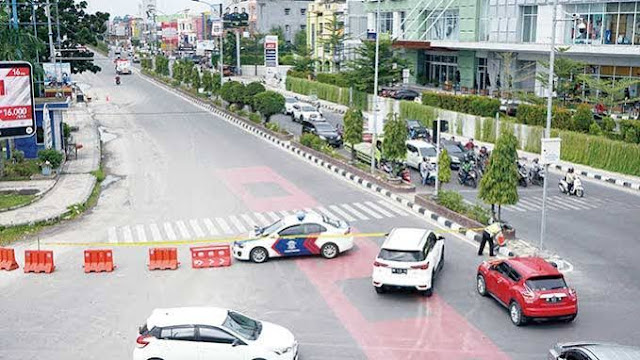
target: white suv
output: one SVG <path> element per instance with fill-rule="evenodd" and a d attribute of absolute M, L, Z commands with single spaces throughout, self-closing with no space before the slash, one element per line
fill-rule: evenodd
<path fill-rule="evenodd" d="M 322 115 L 317 108 L 309 104 L 302 103 L 298 103 L 293 105 L 292 113 L 294 121 L 300 122 L 307 121 L 319 121 L 322 119 Z"/>
<path fill-rule="evenodd" d="M 296 104 L 298 104 L 298 99 L 294 97 L 285 97 L 285 106 L 284 113 L 287 115 L 292 115 L 293 113 L 293 109 Z"/>
<path fill-rule="evenodd" d="M 425 229 L 411 228 L 395 228 L 387 236 L 373 265 L 372 283 L 378 293 L 382 293 L 389 288 L 410 288 L 418 290 L 426 296 L 431 296 L 433 292 L 433 281 L 435 276 L 441 269 L 444 263 L 444 237 L 437 235 L 431 231 Z"/>
<path fill-rule="evenodd" d="M 298 359 L 298 345 L 292 333 L 283 327 L 268 322 L 255 320 L 232 310 L 212 307 L 187 307 L 181 308 L 155 309 L 144 325 L 140 329 L 133 355 L 133 360 L 188 360 L 211 359 L 240 360 L 293 360 Z"/>

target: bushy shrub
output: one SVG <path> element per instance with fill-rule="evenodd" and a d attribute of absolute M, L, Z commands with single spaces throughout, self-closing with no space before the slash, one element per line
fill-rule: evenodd
<path fill-rule="evenodd" d="M 258 113 L 250 113 L 249 116 L 249 120 L 255 123 L 260 123 L 262 122 L 261 115 Z"/>
<path fill-rule="evenodd" d="M 245 88 L 245 97 L 244 102 L 247 104 L 251 104 L 249 105 L 254 106 L 254 101 L 253 103 L 254 96 L 267 90 L 265 88 L 260 82 L 252 82 L 248 84 L 247 84 Z"/>
<path fill-rule="evenodd" d="M 418 120 L 424 127 L 431 128 L 433 122 L 437 117 L 436 111 L 433 107 L 424 105 L 411 101 L 400 101 L 400 117 L 403 119 L 409 119 Z"/>
<path fill-rule="evenodd" d="M 593 114 L 590 105 L 582 104 L 578 106 L 577 110 L 573 116 L 573 130 L 585 133 L 589 132 L 591 124 L 593 123 Z"/>
<path fill-rule="evenodd" d="M 464 213 L 466 207 L 462 195 L 455 191 L 447 190 L 440 190 L 438 194 L 437 202 L 441 205 L 455 212 Z"/>
<path fill-rule="evenodd" d="M 38 156 L 39 160 L 43 163 L 47 161 L 51 164 L 51 167 L 55 169 L 59 167 L 62 163 L 63 159 L 63 154 L 55 149 L 46 149 L 38 151 Z"/>
<path fill-rule="evenodd" d="M 320 99 L 349 106 L 349 89 L 327 84 L 320 83 L 316 81 L 311 81 L 299 78 L 288 76 L 285 81 L 286 89 L 299 94 L 308 95 L 315 94 Z M 353 90 L 353 106 L 362 109 L 366 109 L 368 103 L 367 94 L 359 91 Z"/>
<path fill-rule="evenodd" d="M 303 71 L 297 71 L 293 69 L 289 69 L 287 73 L 287 79 L 291 77 L 296 78 L 304 79 L 307 80 L 312 74 L 311 72 Z"/>
<path fill-rule="evenodd" d="M 305 146 L 313 149 L 317 151 L 322 151 L 322 149 L 325 144 L 325 142 L 317 136 L 312 134 L 306 133 L 301 135 L 300 139 L 300 143 Z"/>
<path fill-rule="evenodd" d="M 586 165 L 610 171 L 633 175 L 640 176 L 640 145 L 636 144 L 629 144 L 601 137 L 567 131 L 561 131 L 559 135 L 562 139 L 561 154 L 561 159 L 567 161 Z"/>
<path fill-rule="evenodd" d="M 615 121 L 610 117 L 604 117 L 602 120 L 602 124 L 601 128 L 606 132 L 611 132 L 615 129 L 616 125 Z"/>
<path fill-rule="evenodd" d="M 589 134 L 591 135 L 598 136 L 602 135 L 602 130 L 599 125 L 595 122 L 592 122 L 589 129 Z"/>
<path fill-rule="evenodd" d="M 622 139 L 626 142 L 635 144 L 640 143 L 640 121 L 636 120 L 622 120 L 620 123 L 620 132 Z"/>
<path fill-rule="evenodd" d="M 220 95 L 222 99 L 230 103 L 241 104 L 245 101 L 245 87 L 242 83 L 235 81 L 231 81 L 224 83 L 220 91 Z"/>
<path fill-rule="evenodd" d="M 531 125 L 544 126 L 546 119 L 546 107 L 537 105 L 519 104 L 517 108 L 516 117 L 518 122 L 522 124 Z"/>
<path fill-rule="evenodd" d="M 467 96 L 446 94 L 431 92 L 424 92 L 422 95 L 422 101 L 423 105 L 431 106 L 453 111 L 481 116 L 492 117 L 499 111 L 500 104 L 500 100 L 482 96 Z"/>

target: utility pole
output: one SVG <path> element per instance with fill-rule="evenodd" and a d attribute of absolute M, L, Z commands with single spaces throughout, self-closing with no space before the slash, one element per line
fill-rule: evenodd
<path fill-rule="evenodd" d="M 36 4 L 37 3 L 33 2 L 31 8 L 32 6 L 32 17 L 33 25 L 34 37 L 38 37 L 37 31 L 37 27 L 36 22 L 37 24 L 36 11 Z M 36 62 L 39 63 L 39 52 L 37 47 L 35 48 L 36 54 Z"/>
<path fill-rule="evenodd" d="M 236 75 L 242 75 L 241 67 L 240 50 L 240 29 L 236 29 L 235 33 L 236 37 Z"/>
<path fill-rule="evenodd" d="M 436 119 L 437 124 L 436 125 L 436 129 L 437 134 L 436 143 L 437 154 L 436 159 L 436 174 L 435 185 L 434 194 L 436 198 L 438 196 L 439 188 L 439 177 L 440 165 L 439 167 L 441 148 L 440 149 L 441 129 L 441 121 L 440 119 Z"/>
<path fill-rule="evenodd" d="M 12 28 L 17 29 L 18 27 L 18 19 L 17 4 L 17 0 L 12 0 L 11 6 L 12 10 L 12 15 L 11 22 Z"/>
<path fill-rule="evenodd" d="M 59 9 L 58 4 L 59 6 L 59 0 L 56 0 L 56 24 L 57 40 L 57 44 L 59 51 L 61 48 L 61 41 L 60 28 Z"/>
<path fill-rule="evenodd" d="M 378 83 L 379 61 L 379 48 L 380 26 L 380 4 L 381 0 L 377 0 L 376 19 L 376 25 L 375 34 L 376 38 L 375 49 L 374 81 L 374 88 L 373 119 L 373 128 L 371 154 L 371 173 L 373 174 L 375 171 L 375 154 L 377 138 L 378 116 Z"/>
<path fill-rule="evenodd" d="M 48 29 L 49 46 L 50 52 L 50 61 L 55 64 L 55 50 L 53 40 L 53 34 L 51 20 L 51 7 L 50 0 L 46 0 L 46 9 L 45 7 L 46 12 Z"/>

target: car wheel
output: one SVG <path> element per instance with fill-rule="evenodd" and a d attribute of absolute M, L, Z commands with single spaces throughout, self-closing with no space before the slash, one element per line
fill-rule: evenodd
<path fill-rule="evenodd" d="M 381 294 L 385 293 L 385 290 L 383 286 L 377 287 L 374 286 L 375 290 L 377 294 Z"/>
<path fill-rule="evenodd" d="M 521 326 L 525 324 L 526 324 L 526 317 L 522 314 L 522 310 L 520 306 L 516 301 L 512 301 L 509 306 L 509 310 L 510 318 L 513 324 L 517 326 Z"/>
<path fill-rule="evenodd" d="M 431 284 L 430 288 L 427 289 L 422 292 L 422 295 L 426 297 L 431 297 L 433 294 L 433 289 L 435 285 L 435 272 L 436 271 L 432 270 L 431 279 Z"/>
<path fill-rule="evenodd" d="M 268 253 L 266 249 L 262 247 L 257 247 L 253 249 L 252 249 L 250 253 L 250 259 L 255 263 L 262 263 L 267 261 L 268 259 Z"/>
<path fill-rule="evenodd" d="M 336 244 L 332 243 L 327 243 L 322 246 L 321 251 L 322 256 L 327 259 L 331 259 L 336 257 L 338 255 L 339 251 L 339 250 Z"/>
<path fill-rule="evenodd" d="M 477 277 L 477 292 L 482 296 L 487 296 L 486 283 L 484 276 L 482 274 L 478 274 Z"/>
<path fill-rule="evenodd" d="M 444 265 L 444 253 L 445 251 L 444 246 L 441 253 L 440 260 L 438 266 L 438 271 L 439 273 L 442 269 Z"/>

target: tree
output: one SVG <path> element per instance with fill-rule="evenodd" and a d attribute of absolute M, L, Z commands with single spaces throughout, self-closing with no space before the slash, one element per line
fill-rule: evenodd
<path fill-rule="evenodd" d="M 179 60 L 173 63 L 172 68 L 172 75 L 173 79 L 178 80 L 176 81 L 182 82 L 184 78 L 183 73 L 183 69 L 182 62 L 183 61 Z"/>
<path fill-rule="evenodd" d="M 307 34 L 305 30 L 300 30 L 294 35 L 293 50 L 298 54 L 301 52 L 305 52 L 308 50 L 307 41 Z"/>
<path fill-rule="evenodd" d="M 574 92 L 576 82 L 578 79 L 578 75 L 583 73 L 586 65 L 585 63 L 573 60 L 563 55 L 570 48 L 566 47 L 563 47 L 555 49 L 556 55 L 554 63 L 555 90 L 559 98 L 562 98 L 564 103 L 569 95 L 579 95 Z M 542 73 L 537 76 L 537 80 L 546 88 L 548 84 L 549 61 L 539 61 L 539 64 L 543 67 L 547 69 L 547 71 Z"/>
<path fill-rule="evenodd" d="M 169 76 L 169 60 L 165 57 L 161 55 L 157 55 L 155 59 L 155 72 L 162 75 L 167 76 Z"/>
<path fill-rule="evenodd" d="M 355 60 L 351 61 L 348 65 L 351 70 L 350 79 L 356 89 L 357 90 L 369 93 L 373 93 L 374 81 L 375 45 L 375 41 L 365 41 L 355 50 L 356 56 Z M 382 85 L 390 85 L 402 79 L 402 69 L 406 67 L 406 60 L 400 57 L 397 52 L 393 49 L 391 41 L 380 39 L 379 44 L 379 83 Z"/>
<path fill-rule="evenodd" d="M 356 158 L 356 153 L 354 145 L 361 142 L 363 134 L 364 117 L 361 110 L 357 108 L 350 108 L 346 113 L 344 117 L 344 131 L 343 135 L 344 139 L 344 142 L 350 144 L 351 148 L 351 159 L 354 163 Z"/>
<path fill-rule="evenodd" d="M 321 41 L 324 47 L 329 48 L 333 56 L 332 61 L 332 72 L 339 71 L 339 51 L 343 45 L 346 38 L 344 28 L 344 21 L 338 19 L 337 15 L 334 13 L 332 19 L 324 25 L 323 33 L 328 34 L 324 35 Z"/>
<path fill-rule="evenodd" d="M 519 199 L 517 190 L 518 182 L 518 172 L 516 164 L 517 156 L 516 146 L 518 140 L 508 128 L 505 128 L 498 139 L 495 147 L 491 154 L 486 172 L 482 178 L 480 183 L 479 198 L 489 204 L 492 204 L 492 213 L 494 205 L 498 205 L 498 219 L 500 219 L 501 205 L 516 204 Z"/>
<path fill-rule="evenodd" d="M 575 114 L 573 116 L 573 125 L 574 129 L 573 130 L 581 132 L 586 133 L 590 131 L 591 124 L 594 122 L 593 118 L 593 114 L 589 105 L 585 104 L 582 104 L 578 106 Z"/>
<path fill-rule="evenodd" d="M 598 78 L 584 74 L 579 76 L 580 80 L 585 82 L 590 90 L 590 94 L 587 99 L 592 103 L 600 103 L 604 104 L 609 112 L 611 112 L 615 106 L 627 102 L 632 103 L 640 100 L 640 98 L 628 98 L 628 89 L 636 84 L 640 83 L 640 80 L 636 79 L 627 79 L 625 78 L 613 80 L 613 79 Z"/>
<path fill-rule="evenodd" d="M 237 104 L 242 105 L 244 101 L 245 86 L 241 83 L 236 81 L 228 81 L 221 87 L 220 94 L 223 100 L 233 104 Z"/>
<path fill-rule="evenodd" d="M 300 31 L 295 35 L 294 42 L 294 53 L 293 70 L 297 72 L 311 73 L 313 71 L 315 62 L 311 57 L 311 49 L 307 46 L 306 37 L 306 31 Z"/>
<path fill-rule="evenodd" d="M 595 122 L 592 122 L 589 128 L 589 134 L 592 135 L 599 136 L 603 134 L 602 130 L 598 124 L 594 121 Z"/>
<path fill-rule="evenodd" d="M 406 123 L 402 120 L 401 120 L 397 114 L 390 112 L 387 117 L 384 127 L 384 140 L 382 144 L 382 158 L 391 161 L 394 168 L 394 174 L 395 172 L 395 165 L 405 159 L 407 150 L 406 151 L 407 128 Z"/>
<path fill-rule="evenodd" d="M 281 113 L 284 109 L 285 105 L 285 98 L 280 94 L 276 92 L 272 91 L 265 91 L 258 94 L 254 97 L 254 105 L 255 109 L 262 114 L 265 118 L 265 122 L 269 122 L 271 116 L 275 114 Z"/>
<path fill-rule="evenodd" d="M 200 74 L 197 68 L 195 67 L 191 67 L 189 82 L 191 86 L 194 90 L 198 91 L 199 88 L 202 87 L 202 82 Z"/>
<path fill-rule="evenodd" d="M 451 180 L 450 158 L 446 148 L 443 147 L 440 153 L 438 161 L 438 180 L 442 183 L 447 183 Z"/>
<path fill-rule="evenodd" d="M 248 84 L 247 84 L 245 88 L 245 98 L 244 102 L 251 105 L 251 106 L 255 106 L 254 102 L 253 101 L 256 95 L 265 91 L 266 90 L 264 86 L 259 82 L 252 82 Z"/>

